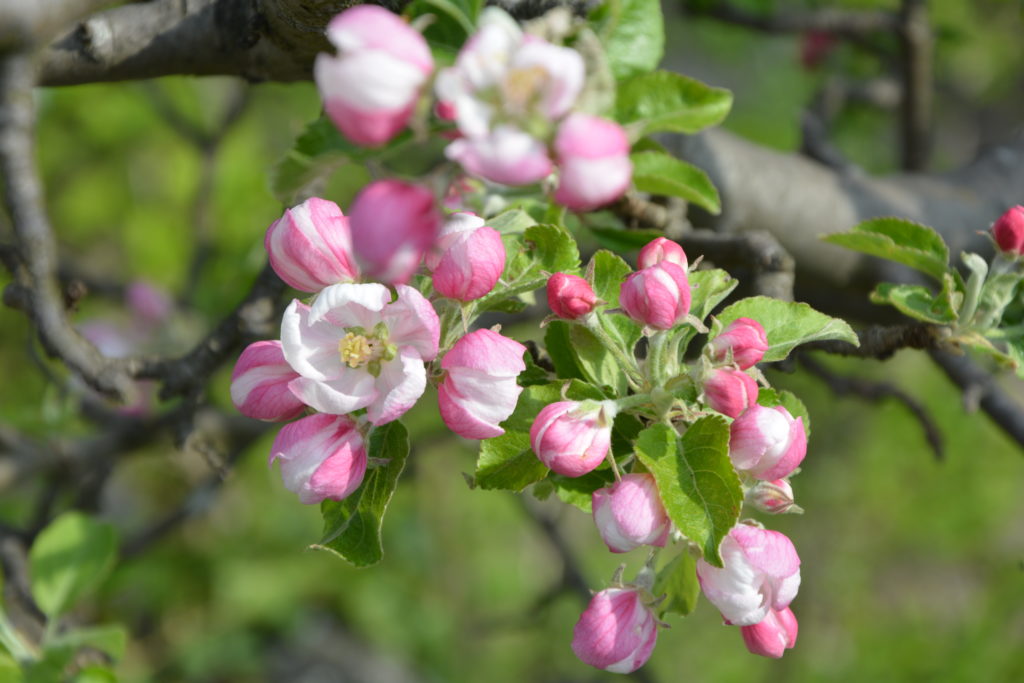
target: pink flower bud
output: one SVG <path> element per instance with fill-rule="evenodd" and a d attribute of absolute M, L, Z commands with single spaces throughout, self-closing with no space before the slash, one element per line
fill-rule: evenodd
<path fill-rule="evenodd" d="M 705 401 L 712 409 L 730 417 L 736 418 L 744 411 L 756 404 L 759 391 L 757 382 L 743 371 L 725 368 L 720 368 L 713 371 L 709 378 L 705 380 L 704 387 Z"/>
<path fill-rule="evenodd" d="M 588 211 L 609 203 L 623 195 L 631 182 L 632 164 L 629 158 L 629 141 L 622 127 L 611 121 L 584 114 L 575 113 L 570 115 L 560 126 L 554 144 L 560 169 L 559 184 L 554 196 L 555 201 L 575 211 Z"/>
<path fill-rule="evenodd" d="M 266 421 L 283 421 L 292 419 L 302 414 L 306 405 L 289 390 L 288 383 L 300 376 L 286 362 L 280 341 L 259 341 L 246 347 L 239 358 L 232 373 L 230 392 L 235 407 L 246 416 Z"/>
<path fill-rule="evenodd" d="M 997 244 L 1002 251 L 1016 255 L 1024 255 L 1024 206 L 1017 205 L 1005 212 L 992 226 L 992 234 Z"/>
<path fill-rule="evenodd" d="M 760 481 L 748 491 L 744 500 L 760 511 L 770 514 L 783 514 L 791 510 L 800 511 L 795 502 L 792 487 L 787 479 L 777 479 L 772 481 Z"/>
<path fill-rule="evenodd" d="M 772 658 L 781 658 L 786 650 L 794 647 L 798 633 L 798 623 L 792 611 L 788 607 L 781 610 L 770 610 L 767 616 L 760 622 L 754 625 L 742 626 L 740 630 L 745 644 L 750 653 Z"/>
<path fill-rule="evenodd" d="M 595 469 L 607 455 L 611 441 L 611 429 L 616 409 L 613 402 L 575 401 L 563 401 L 551 404 L 542 409 L 532 424 L 530 432 L 531 445 L 540 460 L 549 468 L 559 474 L 570 477 L 581 476 Z"/>
<path fill-rule="evenodd" d="M 504 270 L 506 254 L 500 234 L 492 228 L 485 226 L 482 219 L 471 213 L 455 213 L 448 217 L 433 249 L 427 256 L 426 264 L 433 273 L 433 283 L 436 290 L 443 296 L 465 302 L 477 299 L 491 292 Z"/>
<path fill-rule="evenodd" d="M 806 434 L 801 417 L 795 419 L 782 405 L 771 408 L 753 404 L 730 425 L 730 457 L 736 469 L 748 472 L 756 478 L 769 481 L 786 477 L 798 467 L 806 455 Z"/>
<path fill-rule="evenodd" d="M 386 284 L 404 284 L 412 277 L 425 253 L 433 244 L 440 226 L 441 217 L 435 205 L 433 194 L 426 187 L 393 180 L 384 180 L 371 183 L 358 194 L 352 204 L 349 217 L 354 249 L 365 274 L 371 278 Z"/>
<path fill-rule="evenodd" d="M 314 76 L 328 115 L 345 136 L 357 144 L 375 146 L 390 140 L 408 123 L 418 98 L 420 89 L 433 70 L 433 59 L 424 37 L 395 14 L 374 5 L 359 5 L 339 14 L 327 26 L 327 36 L 339 51 L 336 57 L 325 54 L 318 55 L 314 65 Z"/>
<path fill-rule="evenodd" d="M 643 602 L 640 592 L 634 588 L 610 588 L 596 593 L 574 627 L 572 650 L 581 661 L 594 667 L 617 673 L 629 673 L 644 665 L 649 658 L 655 645 L 657 636 L 657 621 L 652 612 Z"/>
<path fill-rule="evenodd" d="M 635 473 L 624 475 L 621 480 L 609 487 L 594 491 L 592 495 L 592 513 L 601 537 L 613 553 L 627 552 L 643 545 L 664 547 L 671 524 L 660 498 L 654 478 L 649 474 Z"/>
<path fill-rule="evenodd" d="M 751 318 L 739 318 L 735 320 L 711 341 L 713 356 L 716 360 L 725 361 L 731 358 L 742 369 L 746 369 L 755 365 L 760 362 L 768 348 L 766 332 L 761 324 Z"/>
<path fill-rule="evenodd" d="M 301 291 L 317 292 L 330 285 L 357 279 L 358 273 L 352 254 L 352 241 L 348 220 L 336 204 L 330 201 L 314 197 L 285 211 L 284 215 L 268 228 L 264 242 L 272 268 L 285 283 Z"/>
<path fill-rule="evenodd" d="M 144 280 L 136 280 L 129 285 L 126 292 L 126 302 L 131 311 L 144 322 L 151 325 L 164 322 L 173 311 L 174 305 L 167 293 L 163 290 Z"/>
<path fill-rule="evenodd" d="M 353 420 L 347 416 L 315 414 L 286 425 L 279 432 L 271 448 L 270 465 L 276 460 L 281 460 L 281 472 L 285 487 L 298 495 L 302 504 L 315 504 L 327 499 L 342 500 L 356 490 L 362 482 L 367 467 L 367 456 L 362 437 Z"/>
<path fill-rule="evenodd" d="M 522 357 L 527 348 L 520 343 L 487 329 L 479 329 L 460 338 L 443 359 L 441 365 L 446 374 L 438 388 L 439 408 L 444 422 L 454 432 L 468 439 L 484 439 L 501 435 L 505 431 L 498 425 L 512 415 L 522 388 L 516 384 L 516 378 L 526 368 Z"/>
<path fill-rule="evenodd" d="M 791 541 L 783 533 L 739 523 L 731 529 L 719 547 L 724 566 L 720 568 L 714 567 L 701 558 L 697 562 L 697 575 L 704 594 L 730 624 L 744 626 L 758 624 L 773 610 L 784 610 L 796 596 L 800 583 L 800 560 Z"/>
<path fill-rule="evenodd" d="M 642 324 L 658 329 L 666 330 L 672 328 L 684 319 L 689 312 L 691 300 L 691 294 L 686 272 L 675 263 L 663 262 L 650 267 L 631 273 L 623 283 L 620 294 L 620 305 L 629 317 Z"/>
<path fill-rule="evenodd" d="M 499 125 L 487 134 L 477 137 L 466 137 L 453 141 L 446 149 L 446 157 L 460 164 L 468 173 L 496 183 L 514 186 L 526 185 L 540 181 L 551 173 L 552 165 L 543 142 L 511 125 Z"/>
<path fill-rule="evenodd" d="M 564 319 L 574 320 L 593 311 L 597 302 L 597 297 L 590 284 L 581 277 L 564 273 L 555 273 L 548 280 L 546 289 L 549 306 L 552 312 L 557 316 Z"/>
<path fill-rule="evenodd" d="M 676 264 L 685 271 L 688 269 L 688 261 L 684 250 L 679 244 L 664 237 L 657 237 L 641 249 L 638 258 L 638 268 L 644 269 L 665 261 Z"/>

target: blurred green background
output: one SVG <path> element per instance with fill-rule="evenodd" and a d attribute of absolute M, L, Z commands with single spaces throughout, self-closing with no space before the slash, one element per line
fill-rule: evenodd
<path fill-rule="evenodd" d="M 408 416 L 414 451 L 384 525 L 386 560 L 374 569 L 354 570 L 326 553 L 305 550 L 320 537 L 319 510 L 300 505 L 265 464 L 272 433 L 248 450 L 207 508 L 144 553 L 119 565 L 98 596 L 77 612 L 82 622 L 124 622 L 133 636 L 118 671 L 124 681 L 577 681 L 622 680 L 578 663 L 568 647 L 582 604 L 570 591 L 548 597 L 561 580 L 562 562 L 515 495 L 469 490 L 460 474 L 473 469 L 474 448 L 443 430 L 430 392 Z M 920 354 L 904 351 L 887 363 L 825 361 L 837 372 L 894 382 L 924 402 L 946 435 L 947 458 L 937 463 L 916 422 L 902 405 L 838 399 L 813 376 L 772 374 L 770 380 L 804 398 L 813 420 L 809 454 L 793 487 L 806 515 L 764 520 L 793 539 L 803 559 L 803 586 L 793 606 L 801 624 L 798 646 L 778 662 L 752 656 L 706 601 L 687 620 L 672 619 L 645 671 L 651 680 L 1020 681 L 1024 672 L 1024 456 L 980 414 L 966 414 L 960 393 Z M 208 176 L 201 151 L 168 122 L 166 111 L 211 131 L 243 86 L 227 79 L 168 79 L 155 83 L 86 86 L 40 91 L 39 155 L 47 185 L 49 210 L 64 253 L 92 276 L 118 282 L 145 279 L 179 295 L 190 287 L 189 265 L 198 234 L 208 234 L 212 251 L 194 284 L 196 313 L 178 314 L 152 344 L 179 353 L 235 305 L 263 264 L 262 232 L 283 210 L 268 191 L 268 172 L 305 124 L 319 116 L 319 103 L 312 84 L 254 86 L 244 112 L 222 141 Z M 737 106 L 725 125 L 762 143 L 789 150 L 799 146 L 799 113 L 831 73 L 868 77 L 886 71 L 877 58 L 838 44 L 820 69 L 801 68 L 799 37 L 767 37 L 707 20 L 670 19 L 670 62 L 682 71 L 734 89 Z M 1011 2 L 933 2 L 939 38 L 937 73 L 978 108 L 1012 109 L 1020 100 L 1020 10 Z M 181 455 L 169 441 L 122 458 L 103 495 L 101 515 L 129 537 L 177 505 L 212 469 L 201 457 Z M 89 432 L 60 391 L 28 358 L 29 330 L 20 312 L 0 308 L 0 414 L 5 425 L 39 436 L 68 438 Z M 850 157 L 873 172 L 893 170 L 894 115 L 854 105 L 835 121 L 835 140 Z M 621 560 L 638 569 L 645 553 L 611 556 L 585 514 L 547 502 L 541 511 L 556 517 L 592 588 L 603 587 Z M 938 112 L 937 167 L 961 163 L 982 137 L 964 101 Z M 24 523 L 45 480 L 3 492 L 0 512 L 7 523 Z M 119 302 L 89 297 L 75 320 L 125 322 Z M 344 207 L 366 176 L 363 169 L 346 168 L 326 194 Z M 210 400 L 229 409 L 226 367 L 216 379 Z M 748 2 L 749 8 L 801 7 L 812 3 Z M 895 2 L 846 2 L 844 6 L 896 6 Z"/>

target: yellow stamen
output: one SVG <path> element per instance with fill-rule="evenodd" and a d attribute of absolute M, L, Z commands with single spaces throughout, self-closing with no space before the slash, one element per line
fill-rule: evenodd
<path fill-rule="evenodd" d="M 342 362 L 353 368 L 363 365 L 372 359 L 374 350 L 373 346 L 365 336 L 349 332 L 339 342 L 339 353 Z"/>

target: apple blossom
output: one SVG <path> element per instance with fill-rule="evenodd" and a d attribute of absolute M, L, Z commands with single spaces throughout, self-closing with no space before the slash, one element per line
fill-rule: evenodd
<path fill-rule="evenodd" d="M 516 383 L 516 378 L 526 368 L 523 356 L 527 347 L 488 329 L 480 329 L 461 337 L 444 357 L 441 364 L 446 376 L 438 388 L 439 408 L 443 420 L 450 429 L 461 436 L 472 439 L 491 438 L 505 433 L 499 424 L 510 416 L 515 408 L 522 389 Z"/>
<path fill-rule="evenodd" d="M 1006 211 L 992 226 L 992 234 L 1000 250 L 1017 256 L 1024 255 L 1024 206 L 1018 205 Z"/>
<path fill-rule="evenodd" d="M 281 218 L 271 224 L 266 233 L 264 242 L 271 266 L 280 278 L 293 288 L 307 292 L 316 292 L 330 285 L 358 279 L 358 272 L 352 254 L 352 241 L 348 220 L 336 204 L 327 200 L 313 197 L 287 210 Z"/>
<path fill-rule="evenodd" d="M 328 115 L 345 136 L 357 144 L 375 146 L 390 140 L 409 122 L 419 96 L 419 91 L 433 70 L 433 59 L 429 48 L 422 35 L 390 11 L 374 5 L 358 5 L 347 10 L 333 18 L 327 27 L 327 36 L 338 51 L 337 56 L 318 54 L 314 66 L 314 77 Z"/>
<path fill-rule="evenodd" d="M 760 362 L 768 348 L 768 343 L 766 333 L 762 325 L 755 320 L 748 318 L 737 318 L 711 341 L 712 355 L 715 360 L 724 361 L 730 359 L 742 369 L 746 369 L 755 365 Z"/>
<path fill-rule="evenodd" d="M 745 501 L 762 512 L 770 514 L 783 514 L 787 512 L 799 512 L 803 511 L 795 503 L 793 492 L 790 482 L 786 479 L 778 479 L 770 481 L 759 481 L 745 493 Z"/>
<path fill-rule="evenodd" d="M 656 643 L 658 622 L 650 608 L 644 604 L 640 591 L 631 587 L 609 588 L 596 593 L 574 627 L 572 646 L 573 651 L 580 660 L 594 667 L 617 673 L 629 673 L 639 668 L 648 660 Z"/>
<path fill-rule="evenodd" d="M 322 414 L 315 414 L 285 425 L 278 434 L 271 448 L 270 464 L 279 459 L 285 487 L 298 495 L 302 504 L 316 504 L 326 499 L 341 500 L 357 489 L 364 477 L 367 465 L 367 456 L 363 439 L 351 417 Z"/>
<path fill-rule="evenodd" d="M 561 318 L 571 320 L 577 319 L 593 311 L 597 303 L 597 297 L 592 287 L 584 278 L 574 275 L 563 273 L 554 273 L 549 278 L 546 287 L 547 300 L 552 313 Z"/>
<path fill-rule="evenodd" d="M 653 476 L 645 473 L 624 474 L 621 479 L 609 487 L 596 490 L 592 495 L 592 512 L 595 523 L 603 540 L 613 553 L 627 552 L 643 545 L 665 546 L 671 524 L 663 505 Z"/>
<path fill-rule="evenodd" d="M 465 302 L 475 300 L 491 292 L 503 272 L 506 259 L 505 249 L 500 234 L 492 228 L 484 225 L 484 220 L 471 213 L 455 213 L 448 217 L 433 249 L 427 254 L 426 265 L 432 271 L 434 288 L 443 296 Z"/>
<path fill-rule="evenodd" d="M 658 329 L 665 330 L 670 329 L 682 321 L 690 311 L 691 294 L 686 271 L 673 263 L 665 261 L 632 273 L 626 279 L 622 286 L 620 294 L 620 305 L 629 317 L 642 324 Z"/>
<path fill-rule="evenodd" d="M 679 244 L 664 237 L 659 237 L 646 244 L 640 251 L 638 257 L 638 268 L 647 268 L 665 261 L 676 264 L 685 271 L 688 269 L 688 260 L 684 250 Z"/>
<path fill-rule="evenodd" d="M 610 447 L 612 424 L 616 410 L 614 402 L 608 401 L 563 401 L 550 404 L 541 410 L 533 422 L 530 432 L 531 445 L 538 458 L 549 468 L 559 474 L 570 477 L 578 477 L 595 469 L 606 456 Z"/>
<path fill-rule="evenodd" d="M 798 621 L 789 607 L 778 610 L 772 609 L 765 618 L 756 624 L 739 628 L 749 653 L 772 658 L 781 658 L 786 650 L 794 647 L 798 633 Z"/>
<path fill-rule="evenodd" d="M 280 341 L 260 341 L 249 345 L 241 354 L 234 368 L 231 379 L 230 394 L 235 407 L 246 416 L 261 420 L 276 421 L 290 420 L 302 414 L 306 405 L 292 393 L 288 384 L 299 376 L 285 360 Z"/>
<path fill-rule="evenodd" d="M 373 279 L 388 284 L 405 284 L 418 268 L 422 258 L 435 241 L 441 220 L 433 195 L 426 187 L 394 180 L 381 180 L 367 185 L 355 198 L 350 209 L 349 219 L 354 250 L 364 274 Z"/>
<path fill-rule="evenodd" d="M 704 382 L 703 388 L 706 403 L 714 410 L 730 417 L 736 418 L 745 410 L 756 404 L 759 391 L 757 381 L 741 370 L 726 368 L 719 368 L 714 370 Z"/>
<path fill-rule="evenodd" d="M 459 163 L 468 173 L 496 183 L 515 186 L 531 184 L 542 180 L 552 172 L 552 164 L 543 143 L 514 125 L 502 124 L 486 135 L 474 138 L 466 137 L 453 141 L 446 149 L 447 157 Z"/>
<path fill-rule="evenodd" d="M 753 404 L 730 425 L 729 455 L 735 467 L 739 470 L 747 472 L 756 478 L 769 481 L 786 477 L 796 469 L 805 457 L 807 444 L 802 418 L 794 418 L 782 405 L 769 408 Z"/>
<path fill-rule="evenodd" d="M 629 141 L 623 128 L 612 121 L 584 114 L 574 113 L 565 119 L 559 128 L 554 144 L 560 170 L 558 186 L 554 196 L 554 200 L 575 211 L 589 211 L 609 203 L 623 195 L 631 182 L 632 174 L 632 164 L 629 158 Z"/>
<path fill-rule="evenodd" d="M 697 561 L 697 575 L 704 594 L 731 625 L 747 626 L 759 623 L 773 610 L 781 610 L 787 607 L 796 595 L 800 584 L 800 561 L 792 542 L 782 533 L 745 524 L 736 524 L 720 543 L 720 552 L 724 567 L 714 567 L 702 558 Z"/>
<path fill-rule="evenodd" d="M 440 326 L 436 312 L 418 291 L 405 285 L 397 285 L 397 298 L 392 303 L 390 290 L 380 283 L 334 285 L 322 290 L 311 307 L 295 299 L 287 308 L 282 321 L 281 340 L 285 358 L 299 376 L 289 383 L 289 388 L 305 403 L 324 413 L 345 414 L 363 408 L 367 409 L 366 417 L 371 424 L 380 425 L 400 417 L 420 398 L 426 386 L 425 361 L 433 360 L 438 350 Z"/>

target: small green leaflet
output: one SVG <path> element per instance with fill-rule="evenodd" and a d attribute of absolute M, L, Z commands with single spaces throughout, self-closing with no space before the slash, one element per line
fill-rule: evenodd
<path fill-rule="evenodd" d="M 635 141 L 651 133 L 664 131 L 671 132 L 694 133 L 721 122 L 729 112 L 732 102 L 732 94 L 727 90 L 712 87 L 693 79 L 667 71 L 655 71 L 636 76 L 620 83 L 616 101 L 616 119 L 630 132 L 630 139 Z"/>
<path fill-rule="evenodd" d="M 693 165 L 666 154 L 655 151 L 644 151 L 631 154 L 630 158 L 633 164 L 633 182 L 637 190 L 653 194 L 679 197 L 707 209 L 711 213 L 717 215 L 722 211 L 719 194 L 705 172 Z"/>
<path fill-rule="evenodd" d="M 308 125 L 298 137 L 293 147 L 272 168 L 270 176 L 271 191 L 278 200 L 289 207 L 297 202 L 312 183 L 333 172 L 346 162 L 359 162 L 369 157 L 374 150 L 358 146 L 345 139 L 330 120 L 325 115 Z"/>
<path fill-rule="evenodd" d="M 844 321 L 821 313 L 804 303 L 788 302 L 761 296 L 741 300 L 725 308 L 718 317 L 724 326 L 741 317 L 750 318 L 760 323 L 766 331 L 768 347 L 762 362 L 779 361 L 785 359 L 796 346 L 813 341 L 842 340 L 859 347 L 859 339 L 851 327 Z"/>
<path fill-rule="evenodd" d="M 604 0 L 590 14 L 589 19 L 604 47 L 608 62 L 615 77 L 621 79 L 635 74 L 648 72 L 657 67 L 663 55 L 665 37 L 661 8 L 659 0 Z"/>
<path fill-rule="evenodd" d="M 381 533 L 383 518 L 404 468 L 409 451 L 408 432 L 401 422 L 394 421 L 373 429 L 369 436 L 368 459 L 386 462 L 367 471 L 363 483 L 357 491 L 342 501 L 325 500 L 321 505 L 321 513 L 324 520 L 323 538 L 318 544 L 310 545 L 312 549 L 327 550 L 358 567 L 370 566 L 379 562 L 383 556 Z"/>
<path fill-rule="evenodd" d="M 36 539 L 29 553 L 32 582 L 32 594 L 40 609 L 52 619 L 73 606 L 78 599 L 98 586 L 115 564 L 118 542 L 117 535 L 111 524 L 101 523 L 79 512 L 71 511 L 61 515 L 42 531 Z"/>
<path fill-rule="evenodd" d="M 901 263 L 929 275 L 941 282 L 945 273 L 949 270 L 949 251 L 941 236 L 931 228 L 915 222 L 897 218 L 877 218 L 860 223 L 848 232 L 827 235 L 822 237 L 824 241 L 867 254 Z"/>
<path fill-rule="evenodd" d="M 636 442 L 636 455 L 654 477 L 669 517 L 681 532 L 700 547 L 707 562 L 717 567 L 722 567 L 718 549 L 721 541 L 738 519 L 743 496 L 739 480 L 728 456 L 729 427 L 724 418 L 709 415 L 694 422 L 681 438 L 669 425 L 656 424 L 641 432 Z"/>
<path fill-rule="evenodd" d="M 949 324 L 957 321 L 957 315 L 950 307 L 946 306 L 941 298 L 936 296 L 926 287 L 919 285 L 880 283 L 871 294 L 870 299 L 873 303 L 890 305 L 909 317 L 926 322 L 937 324 Z"/>
<path fill-rule="evenodd" d="M 685 616 L 692 612 L 696 605 L 700 592 L 699 582 L 696 575 L 696 566 L 694 558 L 685 549 L 658 571 L 653 591 L 655 598 L 665 595 L 665 599 L 657 605 L 659 618 L 668 613 L 673 613 Z"/>

